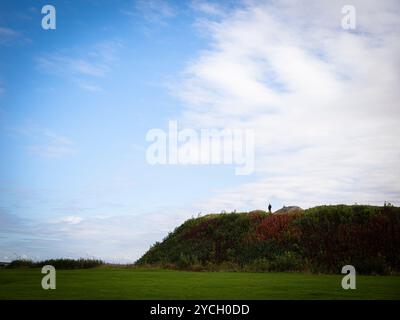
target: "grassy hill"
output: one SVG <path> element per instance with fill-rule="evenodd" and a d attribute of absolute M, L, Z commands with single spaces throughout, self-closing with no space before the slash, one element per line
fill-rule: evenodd
<path fill-rule="evenodd" d="M 230 213 L 212 214 L 188 220 L 167 236 L 164 240 L 153 245 L 135 264 L 191 270 L 281 271 L 308 271 L 322 273 L 339 273 L 344 265 L 349 264 L 354 265 L 358 273 L 369 274 L 382 274 L 400 272 L 400 208 L 389 206 L 382 207 L 361 205 L 337 205 L 335 206 L 320 206 L 304 210 L 294 207 L 271 214 L 260 210 L 244 213 Z"/>

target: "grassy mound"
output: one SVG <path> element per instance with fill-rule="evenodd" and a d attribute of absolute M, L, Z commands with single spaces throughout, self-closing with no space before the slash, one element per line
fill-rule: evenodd
<path fill-rule="evenodd" d="M 400 271 L 400 208 L 388 206 L 383 207 L 359 205 L 348 206 L 344 205 L 335 206 L 320 206 L 304 210 L 295 210 L 273 214 L 258 210 L 247 213 L 235 213 L 213 214 L 188 220 L 167 236 L 164 240 L 153 245 L 135 264 L 140 265 L 149 265 L 191 270 L 297 271 L 307 271 L 323 273 L 338 273 L 344 265 L 350 264 L 355 266 L 358 273 L 369 274 L 382 274 Z"/>

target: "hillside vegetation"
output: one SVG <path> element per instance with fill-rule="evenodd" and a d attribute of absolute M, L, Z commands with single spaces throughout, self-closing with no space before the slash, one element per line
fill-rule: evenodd
<path fill-rule="evenodd" d="M 335 206 L 320 206 L 304 210 L 299 209 L 283 210 L 272 214 L 259 210 L 247 213 L 232 213 L 210 214 L 202 217 L 190 219 L 178 227 L 161 242 L 154 244 L 135 264 L 146 265 L 192 270 L 233 270 L 256 271 L 308 271 L 322 273 L 338 273 L 345 264 L 354 265 L 358 273 L 371 274 L 385 274 L 400 271 L 400 208 L 389 206 L 382 207 L 361 205 L 337 205 Z"/>

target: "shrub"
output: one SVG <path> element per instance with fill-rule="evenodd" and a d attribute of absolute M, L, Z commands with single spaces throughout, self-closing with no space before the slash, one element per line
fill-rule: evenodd
<path fill-rule="evenodd" d="M 35 263 L 31 260 L 23 259 L 19 259 L 11 261 L 12 262 L 5 267 L 7 268 L 30 268 L 35 267 Z"/>
<path fill-rule="evenodd" d="M 247 265 L 245 266 L 244 270 L 246 271 L 261 272 L 265 272 L 270 271 L 270 262 L 267 258 L 263 257 L 262 258 L 258 258 L 254 260 Z"/>
<path fill-rule="evenodd" d="M 269 264 L 269 270 L 272 271 L 301 271 L 305 269 L 305 264 L 302 258 L 294 252 L 287 251 L 282 254 L 275 257 Z"/>
<path fill-rule="evenodd" d="M 343 264 L 343 265 L 348 264 L 353 265 L 358 273 L 363 274 L 387 274 L 391 271 L 384 257 L 382 256 L 377 256 L 375 257 L 371 257 L 365 258 L 358 260 L 353 260 Z"/>
<path fill-rule="evenodd" d="M 86 259 L 80 258 L 82 259 L 53 259 L 34 262 L 30 260 L 14 260 L 6 267 L 11 268 L 27 268 L 42 267 L 45 265 L 51 265 L 58 269 L 79 269 L 92 268 L 97 267 L 104 264 L 103 260 L 93 259 Z"/>

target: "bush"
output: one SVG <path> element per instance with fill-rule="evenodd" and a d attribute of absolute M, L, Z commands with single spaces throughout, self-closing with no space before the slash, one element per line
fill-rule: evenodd
<path fill-rule="evenodd" d="M 387 274 L 391 271 L 384 257 L 380 256 L 378 256 L 376 257 L 365 258 L 358 261 L 356 260 L 351 261 L 347 264 L 353 265 L 358 273 L 363 274 Z"/>
<path fill-rule="evenodd" d="M 275 257 L 269 264 L 269 270 L 272 271 L 300 271 L 305 270 L 305 264 L 302 258 L 294 252 L 287 251 L 282 254 Z"/>
<path fill-rule="evenodd" d="M 266 272 L 270 271 L 270 262 L 267 258 L 263 257 L 254 260 L 250 263 L 245 266 L 244 269 L 245 271 L 260 272 Z"/>
<path fill-rule="evenodd" d="M 37 268 L 42 267 L 45 265 L 51 265 L 57 269 L 79 269 L 92 268 L 100 266 L 104 264 L 103 260 L 93 259 L 84 259 L 53 259 L 34 262 L 31 260 L 15 260 L 10 263 L 6 268 Z"/>
<path fill-rule="evenodd" d="M 12 260 L 10 264 L 5 267 L 7 268 L 30 268 L 35 267 L 35 263 L 31 260 L 23 259 L 19 259 L 15 260 Z"/>

